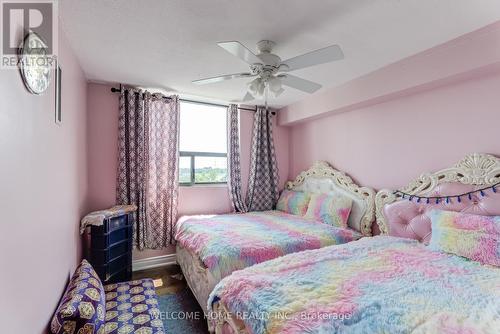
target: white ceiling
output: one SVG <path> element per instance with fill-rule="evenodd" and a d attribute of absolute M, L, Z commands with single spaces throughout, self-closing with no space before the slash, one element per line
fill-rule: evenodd
<path fill-rule="evenodd" d="M 296 71 L 292 74 L 323 84 L 323 88 L 336 86 L 389 64 L 484 26 L 500 19 L 500 0 L 246 0 L 151 0 L 147 1 L 131 0 L 60 0 L 60 14 L 63 27 L 88 79 L 93 81 L 120 82 L 148 87 L 158 87 L 183 95 L 223 101 L 237 100 L 245 95 L 247 79 L 239 79 L 211 85 L 199 86 L 192 84 L 192 80 L 225 74 L 247 71 L 248 66 L 216 45 L 217 41 L 238 40 L 256 52 L 255 43 L 262 39 L 271 39 L 277 43 L 274 53 L 285 59 L 333 44 L 340 44 L 345 54 L 345 60 Z M 270 105 L 280 107 L 304 98 L 307 94 L 289 88 L 279 98 L 270 100 Z"/>

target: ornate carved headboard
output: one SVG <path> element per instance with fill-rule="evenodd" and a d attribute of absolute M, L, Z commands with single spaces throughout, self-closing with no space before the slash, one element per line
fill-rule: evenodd
<path fill-rule="evenodd" d="M 316 193 L 341 194 L 350 197 L 353 201 L 352 207 L 348 222 L 349 226 L 367 236 L 371 236 L 372 232 L 371 229 L 375 216 L 375 193 L 373 189 L 366 187 L 361 187 L 353 182 L 353 180 L 343 172 L 337 170 L 332 167 L 326 162 L 322 161 L 318 161 L 308 170 L 301 172 L 294 181 L 287 182 L 286 189 Z"/>
<path fill-rule="evenodd" d="M 465 157 L 454 166 L 434 173 L 425 173 L 402 189 L 396 194 L 391 190 L 380 190 L 376 196 L 376 215 L 381 234 L 385 234 L 416 239 L 425 243 L 429 242 L 431 234 L 431 221 L 425 213 L 434 208 L 452 211 L 457 211 L 473 213 L 484 215 L 500 215 L 500 185 L 498 190 L 492 189 L 460 197 L 456 196 L 492 186 L 500 182 L 500 159 L 492 155 L 477 153 L 473 153 Z M 433 197 L 444 196 L 442 200 Z M 407 194 L 404 199 L 401 192 Z M 428 204 L 427 197 L 432 197 Z"/>

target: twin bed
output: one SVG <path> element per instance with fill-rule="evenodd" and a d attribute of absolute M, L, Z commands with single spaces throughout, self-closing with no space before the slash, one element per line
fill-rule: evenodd
<path fill-rule="evenodd" d="M 451 168 L 430 174 L 424 174 L 397 194 L 387 190 L 380 191 L 375 199 L 377 221 L 382 235 L 319 247 L 269 259 L 236 271 L 212 281 L 215 286 L 211 291 L 204 309 L 212 316 L 215 333 L 496 333 L 500 332 L 500 287 L 499 250 L 500 221 L 494 217 L 500 215 L 500 192 L 495 187 L 500 181 L 500 159 L 485 154 L 471 154 Z M 366 208 L 374 211 L 372 191 L 353 184 L 349 177 L 348 186 L 332 177 L 312 172 L 312 168 L 286 187 L 309 191 L 331 191 L 330 184 L 343 185 L 342 190 L 352 189 L 365 211 L 356 212 L 354 206 L 348 226 L 368 236 L 370 223 L 366 222 Z M 203 277 L 209 276 L 209 270 L 197 256 L 190 252 L 191 259 L 198 259 Z M 181 265 L 190 286 L 196 283 L 185 268 L 190 265 L 181 261 Z M 203 307 L 204 295 L 198 300 Z M 452 234 L 458 229 L 462 234 Z"/>
<path fill-rule="evenodd" d="M 352 202 L 347 228 L 340 228 L 294 215 L 278 211 L 254 212 L 249 213 L 207 216 L 184 217 L 179 220 L 176 233 L 177 247 L 177 260 L 193 293 L 203 310 L 207 313 L 208 296 L 220 280 L 233 272 L 261 262 L 295 252 L 349 242 L 371 234 L 375 213 L 374 203 L 376 195 L 372 189 L 358 186 L 344 173 L 333 168 L 324 162 L 317 162 L 310 169 L 299 174 L 295 181 L 286 183 L 286 189 L 293 191 L 348 197 Z"/>

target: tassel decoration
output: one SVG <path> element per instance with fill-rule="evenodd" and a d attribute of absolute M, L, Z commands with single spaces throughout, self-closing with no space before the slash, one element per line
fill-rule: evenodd
<path fill-rule="evenodd" d="M 473 200 L 473 194 L 478 194 L 482 197 L 486 197 L 486 190 L 491 189 L 492 193 L 497 193 L 497 189 L 496 187 L 500 185 L 500 181 L 494 185 L 473 191 L 461 194 L 444 196 L 435 196 L 429 197 L 413 195 L 407 194 L 401 191 L 395 191 L 393 194 L 397 196 L 401 196 L 402 199 L 407 199 L 412 202 L 415 197 L 418 204 L 422 200 L 426 200 L 426 204 L 430 204 L 431 200 L 435 200 L 435 204 L 440 204 L 441 200 L 445 200 L 447 204 L 451 203 L 451 199 L 455 197 L 457 198 L 457 202 L 460 203 L 462 202 L 462 197 L 465 196 L 471 201 Z"/>

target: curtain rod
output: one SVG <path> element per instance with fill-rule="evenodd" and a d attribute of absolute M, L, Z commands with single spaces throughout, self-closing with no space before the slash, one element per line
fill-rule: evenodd
<path fill-rule="evenodd" d="M 178 100 L 184 102 L 193 103 L 207 105 L 221 107 L 228 107 L 228 105 L 212 103 L 186 99 L 180 99 Z M 257 109 L 248 108 L 240 107 L 238 106 L 237 108 L 241 110 L 256 112 Z M 116 93 L 120 93 L 121 91 L 121 89 L 112 87 L 111 90 L 111 92 Z M 275 115 L 275 113 L 276 112 L 272 111 L 272 115 Z M 167 99 L 169 99 L 169 97 L 164 97 Z M 138 94 L 138 92 L 135 93 Z"/>

